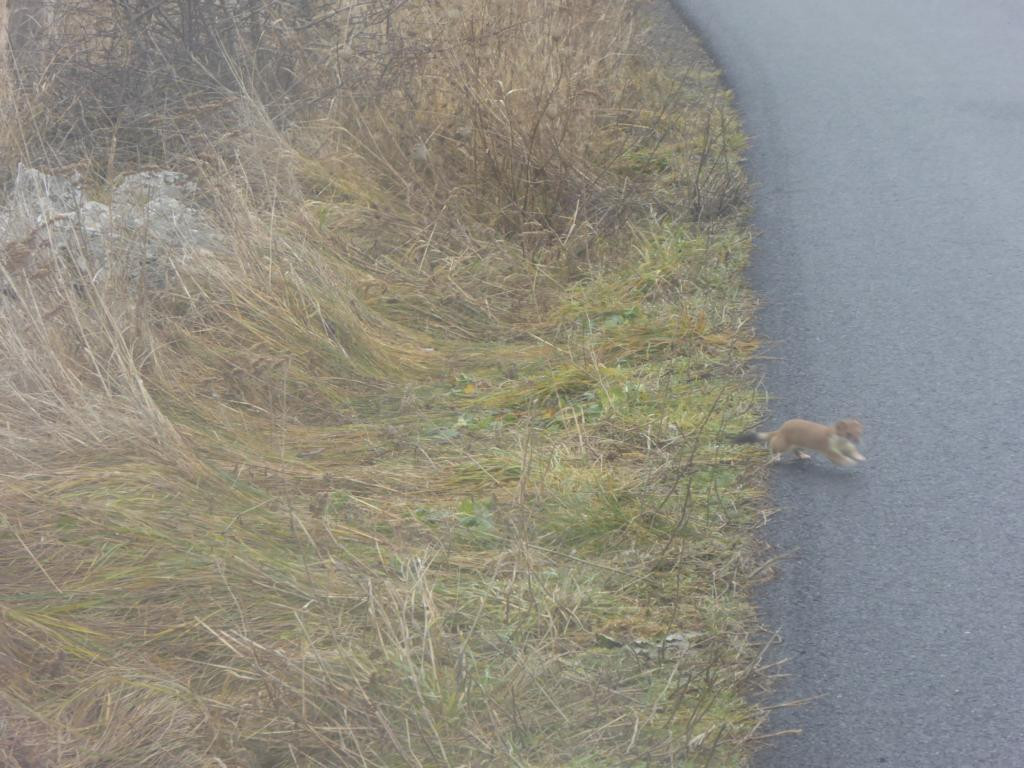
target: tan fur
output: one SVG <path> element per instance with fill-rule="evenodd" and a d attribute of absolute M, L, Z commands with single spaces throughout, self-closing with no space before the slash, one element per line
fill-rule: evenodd
<path fill-rule="evenodd" d="M 866 459 L 857 448 L 863 429 L 859 421 L 851 419 L 841 420 L 830 426 L 802 419 L 793 419 L 785 422 L 775 431 L 755 434 L 759 440 L 766 442 L 772 453 L 772 461 L 779 461 L 785 453 L 792 451 L 798 458 L 807 459 L 811 457 L 805 450 L 818 451 L 836 465 L 849 466 Z"/>

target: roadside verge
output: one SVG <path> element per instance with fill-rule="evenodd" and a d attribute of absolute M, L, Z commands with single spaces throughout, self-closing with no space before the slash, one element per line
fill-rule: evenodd
<path fill-rule="evenodd" d="M 207 106 L 165 116 L 163 143 L 153 146 L 152 126 L 73 132 L 48 98 L 60 91 L 59 66 L 52 90 L 7 93 L 23 123 L 3 133 L 2 155 L 31 162 L 76 162 L 95 196 L 142 150 L 199 178 L 226 246 L 205 248 L 182 262 L 166 285 L 142 287 L 128 271 L 101 284 L 82 280 L 75 258 L 26 275 L 0 310 L 0 350 L 6 371 L 0 413 L 11 446 L 3 460 L 2 509 L 1 748 L 22 765 L 122 766 L 509 765 L 538 766 L 743 765 L 761 716 L 749 697 L 760 681 L 750 585 L 760 572 L 753 532 L 763 522 L 758 456 L 723 439 L 755 421 L 760 401 L 746 368 L 756 347 L 743 272 L 750 250 L 738 123 L 711 67 L 666 5 L 554 0 L 469 0 L 447 7 L 399 3 L 364 20 L 318 71 L 340 95 L 328 102 L 317 95 L 282 118 L 258 89 L 239 88 Z"/>

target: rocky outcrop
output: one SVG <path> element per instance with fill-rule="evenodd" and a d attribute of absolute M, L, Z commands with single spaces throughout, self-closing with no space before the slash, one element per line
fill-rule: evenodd
<path fill-rule="evenodd" d="M 13 186 L 0 210 L 0 262 L 8 275 L 49 273 L 56 265 L 72 270 L 79 280 L 95 283 L 116 274 L 155 289 L 163 288 L 178 268 L 202 249 L 217 248 L 220 238 L 197 204 L 197 186 L 181 174 L 170 171 L 148 171 L 127 176 L 114 187 L 109 204 L 87 199 L 77 178 L 67 178 L 20 166 Z M 0 276 L 3 290 L 9 294 L 13 287 L 7 277 Z"/>

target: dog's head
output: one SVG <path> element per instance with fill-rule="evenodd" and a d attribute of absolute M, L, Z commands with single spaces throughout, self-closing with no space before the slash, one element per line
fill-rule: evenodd
<path fill-rule="evenodd" d="M 863 429 L 862 424 L 858 421 L 854 419 L 846 419 L 835 422 L 834 429 L 837 435 L 842 437 L 850 441 L 855 444 L 859 444 Z"/>

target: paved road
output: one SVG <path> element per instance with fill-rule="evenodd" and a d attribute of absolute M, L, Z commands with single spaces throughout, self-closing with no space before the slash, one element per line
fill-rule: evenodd
<path fill-rule="evenodd" d="M 756 226 L 761 233 L 751 277 L 764 302 L 759 324 L 763 336 L 778 340 L 766 372 L 776 418 L 861 416 L 866 426 L 868 462 L 850 471 L 823 465 L 778 468 L 774 483 L 780 510 L 768 534 L 774 547 L 797 552 L 760 599 L 765 623 L 782 629 L 791 678 L 780 689 L 781 700 L 821 695 L 814 704 L 778 713 L 771 726 L 803 730 L 762 753 L 756 764 L 767 768 L 959 768 L 1024 766 L 1024 125 L 1024 3 L 1019 0 L 676 0 L 722 66 L 752 139 L 748 168 L 755 186 Z"/>

